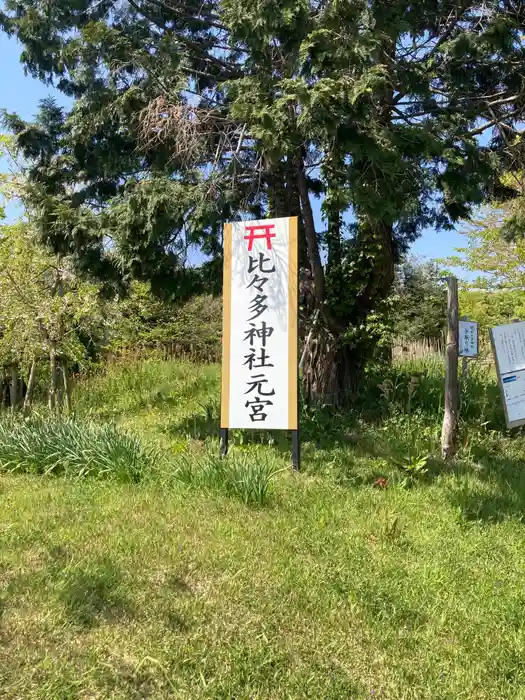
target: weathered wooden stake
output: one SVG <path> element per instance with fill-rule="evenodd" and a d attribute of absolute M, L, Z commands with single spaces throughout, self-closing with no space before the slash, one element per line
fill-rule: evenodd
<path fill-rule="evenodd" d="M 58 382 L 58 371 L 56 347 L 56 344 L 53 340 L 50 344 L 49 358 L 50 364 L 50 372 L 51 378 L 50 378 L 49 403 L 49 408 L 50 412 L 59 412 L 59 406 L 57 402 Z"/>
<path fill-rule="evenodd" d="M 32 362 L 30 372 L 29 379 L 23 406 L 23 412 L 26 416 L 30 411 L 33 398 L 36 381 L 37 363 L 36 357 Z"/>
<path fill-rule="evenodd" d="M 441 439 L 442 457 L 447 461 L 455 456 L 457 449 L 459 405 L 458 360 L 459 338 L 458 290 L 457 280 L 454 276 L 448 278 L 447 332 L 445 387 L 444 407 L 445 408 Z"/>
<path fill-rule="evenodd" d="M 462 358 L 462 380 L 465 382 L 468 377 L 468 359 L 465 355 Z M 466 316 L 462 316 L 460 320 L 468 322 L 470 317 Z"/>
<path fill-rule="evenodd" d="M 67 360 L 63 359 L 61 362 L 62 377 L 63 381 L 63 386 L 65 405 L 66 410 L 69 415 L 72 409 L 72 396 L 70 379 L 69 374 L 69 370 Z"/>
<path fill-rule="evenodd" d="M 19 394 L 18 389 L 19 389 L 18 374 L 17 368 L 15 365 L 11 365 L 10 370 L 10 396 L 11 410 L 14 414 L 16 412 L 18 405 L 19 397 L 18 399 Z"/>

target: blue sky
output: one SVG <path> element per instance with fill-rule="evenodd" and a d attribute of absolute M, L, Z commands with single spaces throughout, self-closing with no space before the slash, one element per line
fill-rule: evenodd
<path fill-rule="evenodd" d="M 15 40 L 8 38 L 4 33 L 0 33 L 0 107 L 19 114 L 23 119 L 31 119 L 37 111 L 38 102 L 51 94 L 55 95 L 60 103 L 67 104 L 65 97 L 39 81 L 25 75 L 23 67 L 20 62 L 21 45 Z"/>
<path fill-rule="evenodd" d="M 30 120 L 37 111 L 38 102 L 51 94 L 55 96 L 60 104 L 68 105 L 65 97 L 51 88 L 25 74 L 20 61 L 21 46 L 14 39 L 10 39 L 4 34 L 0 32 L 0 107 L 19 114 L 22 118 Z M 454 231 L 438 232 L 427 230 L 413 246 L 411 250 L 416 256 L 429 259 L 446 257 L 454 253 L 454 248 L 464 245 L 464 238 Z M 315 202 L 314 206 L 318 211 L 319 207 Z M 0 170 L 2 165 L 0 160 Z"/>

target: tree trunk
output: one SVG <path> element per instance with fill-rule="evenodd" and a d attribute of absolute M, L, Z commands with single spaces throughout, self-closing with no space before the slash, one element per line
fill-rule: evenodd
<path fill-rule="evenodd" d="M 451 459 L 455 456 L 457 448 L 459 405 L 458 360 L 459 332 L 458 307 L 458 294 L 457 279 L 449 276 L 448 285 L 448 308 L 447 312 L 448 324 L 446 355 L 445 398 L 445 410 L 441 437 L 442 455 L 445 460 Z"/>
<path fill-rule="evenodd" d="M 64 390 L 63 369 L 62 360 L 57 357 L 57 391 L 56 395 L 57 401 L 57 409 L 58 413 L 62 413 L 63 409 L 64 401 Z"/>
<path fill-rule="evenodd" d="M 306 346 L 304 350 L 301 375 L 304 401 L 309 405 L 317 405 L 321 404 L 337 407 L 346 403 L 356 395 L 364 363 L 365 353 L 361 353 L 358 349 L 335 340 L 333 335 L 322 326 L 317 325 L 308 337 Z"/>
<path fill-rule="evenodd" d="M 332 322 L 330 326 L 326 322 L 327 314 L 321 314 L 317 329 L 306 352 L 303 367 L 303 391 L 306 401 L 339 405 L 356 393 L 366 361 L 370 358 L 374 342 L 366 328 L 357 332 L 360 326 L 365 326 L 368 315 L 390 291 L 394 275 L 394 256 L 392 238 L 392 227 L 379 221 L 375 226 L 369 222 L 362 222 L 356 242 L 355 254 L 362 264 L 356 266 L 347 283 L 349 288 L 341 295 L 337 317 L 328 315 Z M 345 331 L 354 329 L 351 346 L 345 339 Z M 311 284 L 318 309 L 318 287 Z"/>
<path fill-rule="evenodd" d="M 58 386 L 58 372 L 57 361 L 56 344 L 51 341 L 49 354 L 50 368 L 50 374 L 49 407 L 50 412 L 58 412 L 57 392 Z"/>
<path fill-rule="evenodd" d="M 63 393 L 65 401 L 66 412 L 69 414 L 71 413 L 72 404 L 71 397 L 71 387 L 69 375 L 67 361 L 62 359 L 61 365 L 63 382 Z"/>
<path fill-rule="evenodd" d="M 323 267 L 305 170 L 303 152 L 296 161 L 297 184 L 301 200 L 302 215 L 312 276 L 313 296 L 321 317 L 320 327 L 325 329 L 316 334 L 304 364 L 303 381 L 304 394 L 307 399 L 338 405 L 357 389 L 363 369 L 373 343 L 366 328 L 366 318 L 389 293 L 394 279 L 395 251 L 392 222 L 360 216 L 354 245 L 351 253 L 354 264 L 350 267 L 345 261 L 345 275 L 339 269 L 342 263 L 341 215 L 337 208 L 344 204 L 334 178 L 334 190 L 331 194 L 330 231 L 328 236 L 330 259 L 330 265 L 326 273 Z M 341 165 L 337 160 L 330 162 L 326 166 L 336 170 Z M 351 345 L 347 338 L 348 331 L 352 331 Z"/>
<path fill-rule="evenodd" d="M 301 201 L 293 159 L 285 162 L 281 161 L 270 167 L 267 177 L 268 199 L 268 216 L 273 218 L 298 216 L 298 244 L 299 268 L 308 267 L 308 255 L 301 206 Z"/>
<path fill-rule="evenodd" d="M 9 384 L 7 375 L 3 374 L 1 378 L 2 378 L 2 389 L 1 404 L 2 408 L 7 406 L 8 402 Z"/>
<path fill-rule="evenodd" d="M 326 316 L 327 310 L 325 307 L 325 281 L 323 268 L 318 244 L 314 218 L 304 169 L 304 165 L 300 163 L 297 170 L 298 186 L 301 198 L 302 210 L 302 215 L 307 244 L 309 261 L 312 272 L 316 303 L 322 314 Z"/>
<path fill-rule="evenodd" d="M 35 357 L 32 362 L 26 393 L 23 406 L 23 411 L 24 415 L 28 415 L 30 411 L 32 403 L 36 381 L 37 361 Z"/>
<path fill-rule="evenodd" d="M 19 394 L 18 391 L 19 387 L 18 378 L 18 374 L 17 369 L 15 365 L 11 365 L 10 370 L 10 401 L 12 414 L 16 412 L 18 405 L 18 398 Z"/>

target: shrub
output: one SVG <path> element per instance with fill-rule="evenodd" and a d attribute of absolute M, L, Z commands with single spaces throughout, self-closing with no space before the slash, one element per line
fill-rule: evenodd
<path fill-rule="evenodd" d="M 197 459 L 186 456 L 181 456 L 181 461 L 175 475 L 178 480 L 194 487 L 205 490 L 217 491 L 239 499 L 246 505 L 265 506 L 271 498 L 271 483 L 278 470 L 274 469 L 265 461 L 261 461 L 260 455 L 255 461 L 248 458 L 231 457 L 227 459 L 205 455 Z"/>
<path fill-rule="evenodd" d="M 0 424 L 0 470 L 19 473 L 60 474 L 79 477 L 110 478 L 123 482 L 138 482 L 148 472 L 154 468 L 157 455 L 152 451 L 145 448 L 137 438 L 121 432 L 111 425 L 101 426 L 88 422 L 45 420 L 18 421 L 14 420 L 2 420 Z"/>

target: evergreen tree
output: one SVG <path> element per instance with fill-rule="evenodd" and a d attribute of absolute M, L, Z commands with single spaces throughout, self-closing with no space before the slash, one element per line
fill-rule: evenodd
<path fill-rule="evenodd" d="M 152 281 L 163 290 L 171 279 L 181 294 L 202 278 L 188 273 L 184 261 L 189 246 L 196 245 L 212 258 L 209 275 L 220 269 L 221 225 L 230 218 L 301 213 L 303 247 L 312 273 L 315 302 L 321 315 L 318 346 L 325 350 L 306 364 L 306 390 L 336 399 L 352 388 L 374 341 L 366 319 L 391 290 L 396 262 L 425 226 L 446 227 L 470 215 L 471 207 L 505 190 L 498 177 L 502 159 L 522 147 L 518 126 L 525 111 L 523 26 L 525 7 L 515 0 L 417 0 L 260 0 L 254 4 L 235 0 L 121 0 L 6 0 L 0 24 L 24 43 L 23 60 L 29 71 L 75 97 L 75 105 L 58 130 L 44 113 L 36 127 L 11 116 L 8 120 L 26 156 L 33 159 L 34 200 L 41 206 L 42 235 L 57 249 L 64 245 L 86 269 L 111 278 L 113 271 Z M 325 231 L 315 229 L 310 199 L 313 193 L 323 193 Z M 478 136 L 489 131 L 490 139 L 481 147 Z M 354 223 L 348 227 L 344 214 L 353 214 Z M 54 105 L 44 105 L 49 116 Z"/>
<path fill-rule="evenodd" d="M 426 340 L 439 340 L 444 338 L 446 322 L 447 297 L 443 274 L 435 263 L 423 263 L 410 259 L 401 264 L 396 270 L 391 309 L 395 336 L 411 341 Z"/>

